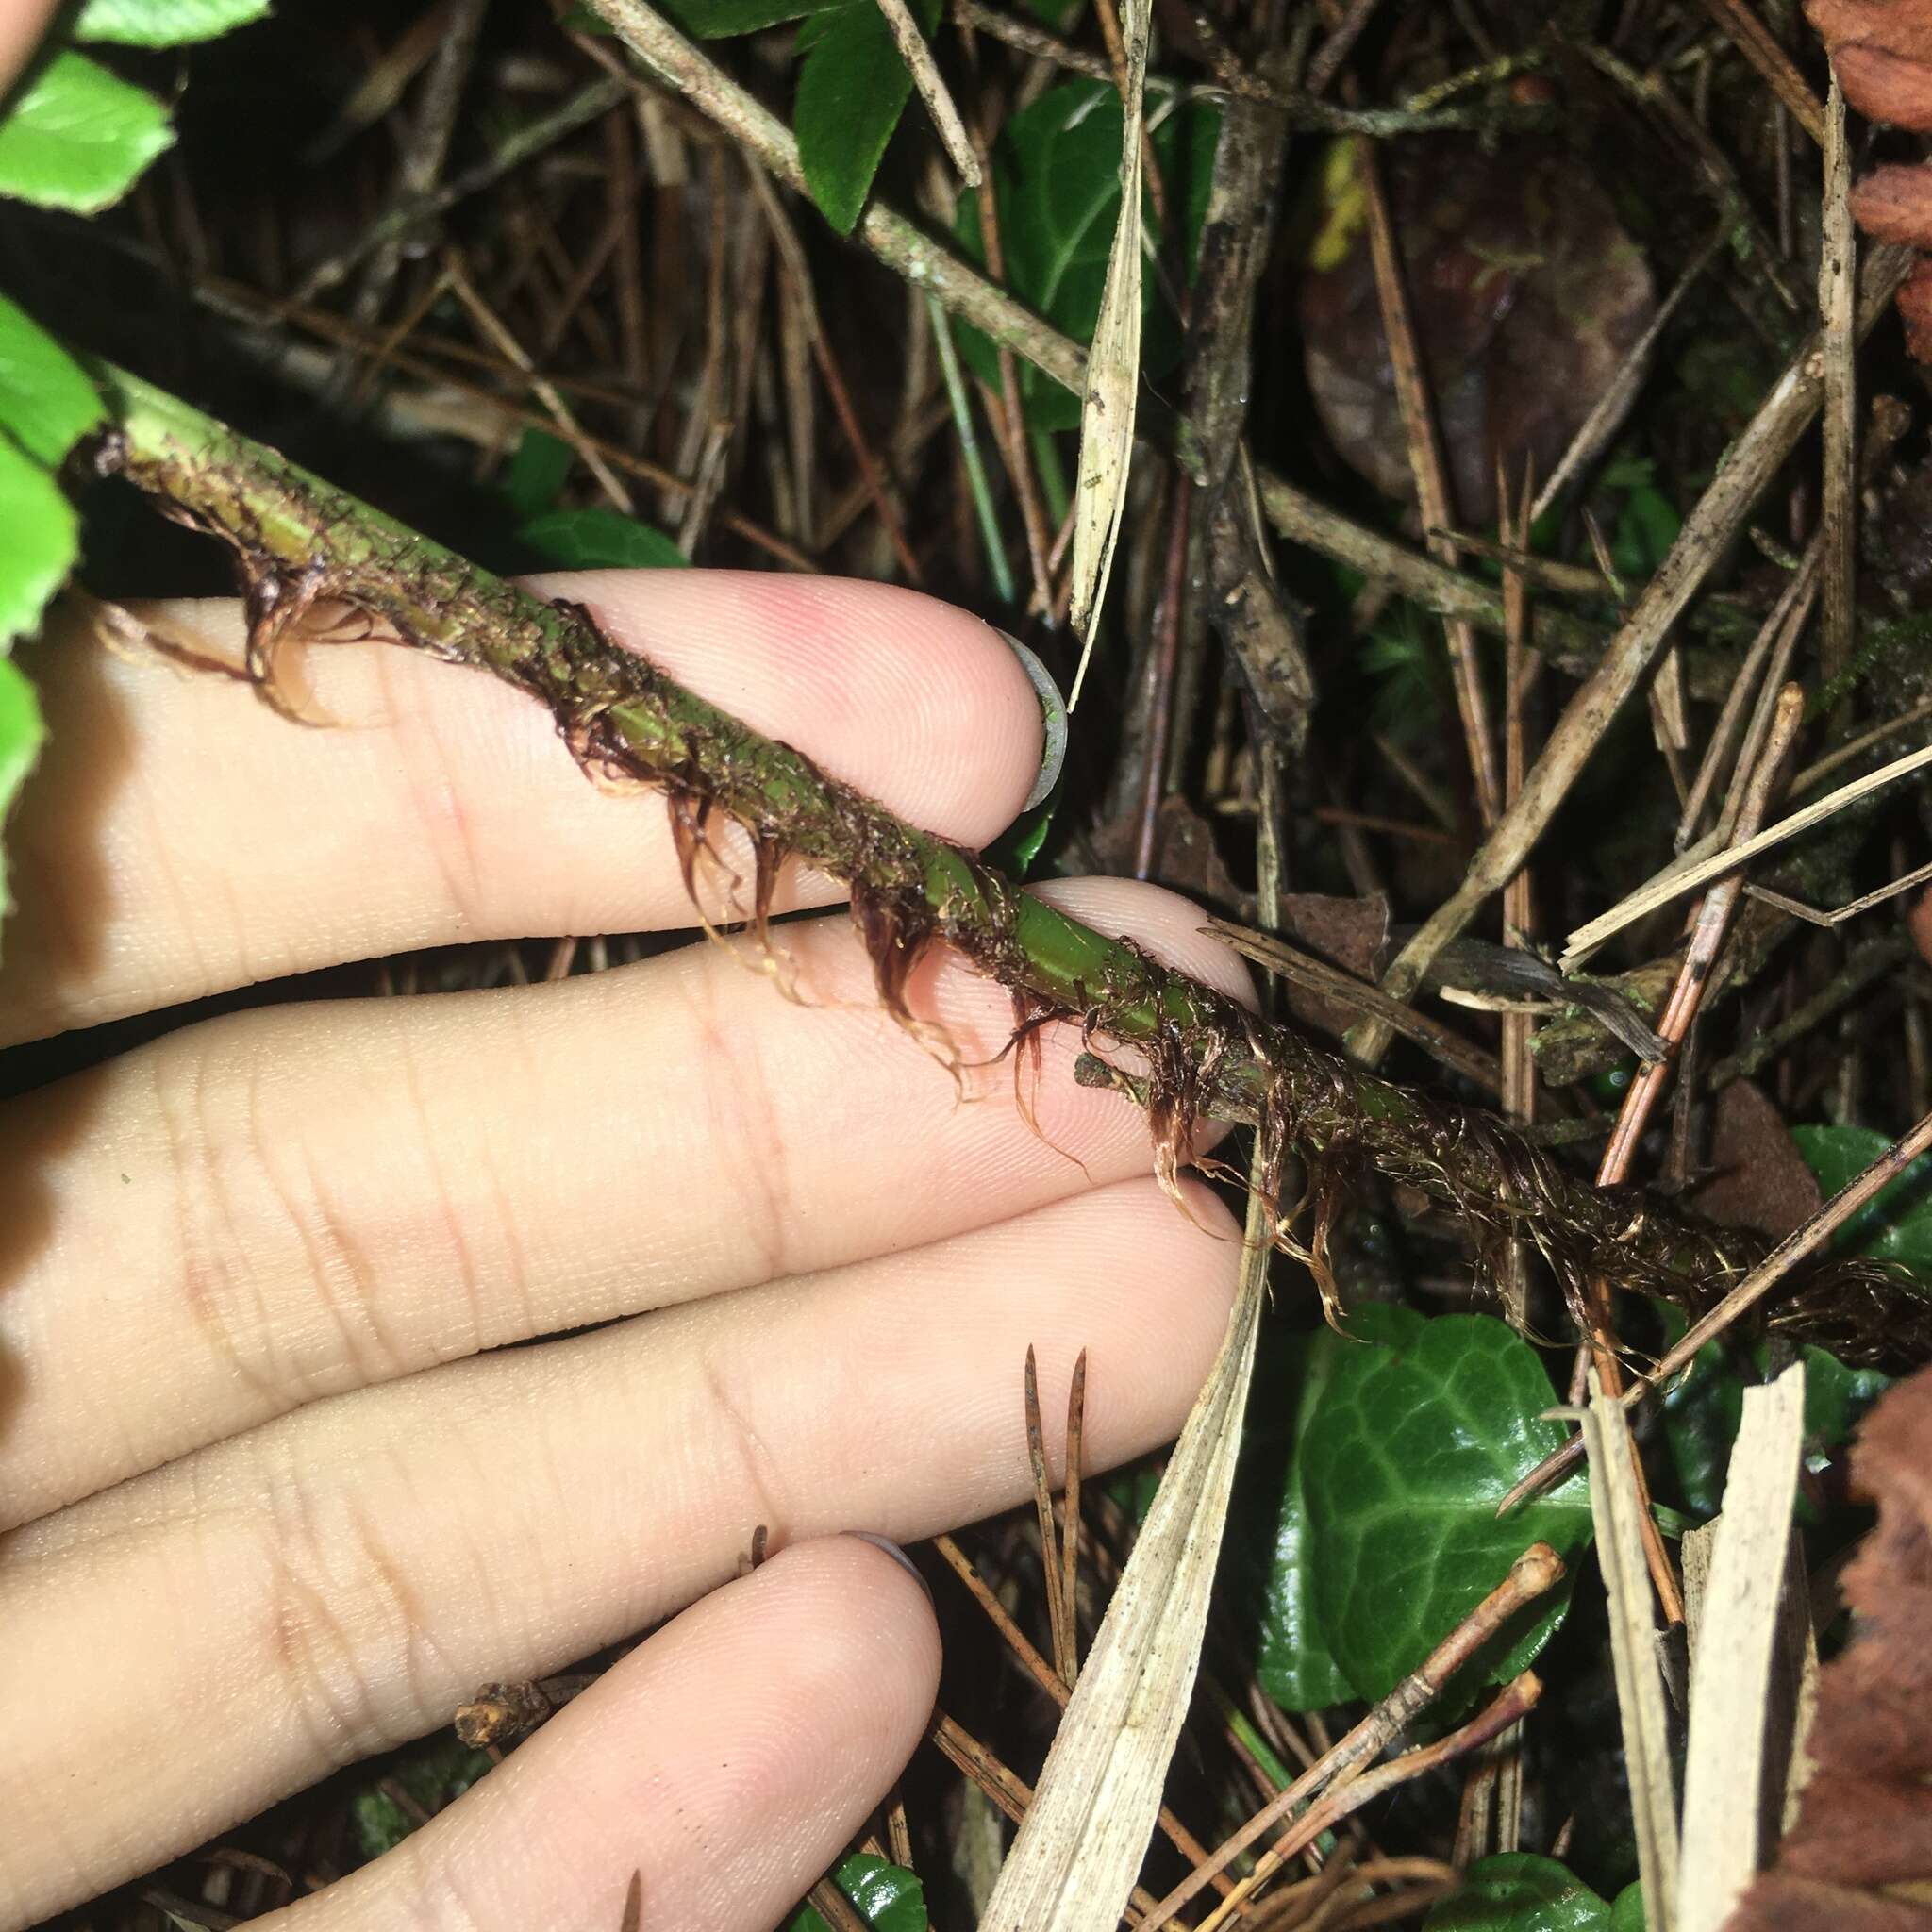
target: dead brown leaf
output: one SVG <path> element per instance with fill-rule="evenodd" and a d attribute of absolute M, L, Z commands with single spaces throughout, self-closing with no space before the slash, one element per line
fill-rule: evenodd
<path fill-rule="evenodd" d="M 1815 1768 L 1802 1797 L 1799 1815 L 1773 1867 L 1755 1881 L 1724 1932 L 1925 1932 L 1932 1924 L 1932 1645 L 1925 1641 L 1932 1624 L 1932 1371 L 1926 1369 L 1890 1391 L 1865 1421 L 1852 1459 L 1854 1482 L 1878 1503 L 1878 1524 L 1842 1578 L 1845 1594 L 1858 1621 L 1853 1642 L 1821 1673 L 1818 1712 L 1806 1747 Z"/>
<path fill-rule="evenodd" d="M 1779 1240 L 1802 1224 L 1822 1204 L 1823 1196 L 1815 1177 L 1799 1152 L 1775 1104 L 1754 1082 L 1740 1078 L 1724 1087 L 1715 1101 L 1710 1158 L 1714 1173 L 1692 1195 L 1697 1211 L 1724 1224 L 1754 1228 Z"/>

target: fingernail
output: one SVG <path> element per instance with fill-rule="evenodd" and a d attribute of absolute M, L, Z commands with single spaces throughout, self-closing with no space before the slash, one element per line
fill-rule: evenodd
<path fill-rule="evenodd" d="M 1066 705 L 1051 673 L 1034 651 L 1008 632 L 996 631 L 1018 658 L 1034 686 L 1041 707 L 1044 734 L 1044 747 L 1041 769 L 1021 810 L 1030 810 L 1045 800 L 1057 784 L 1064 765 L 1068 741 L 1068 718 Z"/>
<path fill-rule="evenodd" d="M 931 1600 L 932 1592 L 926 1579 L 903 1548 L 880 1535 L 859 1531 L 848 1532 L 857 1539 L 874 1546 L 901 1565 L 915 1578 Z"/>

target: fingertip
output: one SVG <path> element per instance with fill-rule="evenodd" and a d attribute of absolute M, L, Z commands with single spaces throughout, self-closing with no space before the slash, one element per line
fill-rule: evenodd
<path fill-rule="evenodd" d="M 1045 735 L 1041 701 L 1025 670 L 996 629 L 972 614 L 917 591 L 877 582 L 776 573 L 673 570 L 546 574 L 526 581 L 540 594 L 583 604 L 611 638 L 745 724 L 769 736 L 808 747 L 816 763 L 925 829 L 975 848 L 991 841 L 1019 814 L 1041 769 Z"/>

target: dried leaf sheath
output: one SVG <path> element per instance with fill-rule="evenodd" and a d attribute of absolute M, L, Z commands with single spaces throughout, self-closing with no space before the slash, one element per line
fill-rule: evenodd
<path fill-rule="evenodd" d="M 790 853 L 847 882 L 887 1006 L 903 1014 L 905 984 L 924 947 L 941 939 L 1025 1003 L 1030 1018 L 1071 1018 L 1097 1037 L 1147 1049 L 1164 1147 L 1184 1146 L 1195 1116 L 1266 1120 L 1271 1133 L 1341 1185 L 1345 1161 L 1417 1187 L 1456 1212 L 1487 1259 L 1513 1237 L 1535 1242 L 1571 1291 L 1594 1270 L 1619 1287 L 1664 1295 L 1699 1314 L 1763 1254 L 1761 1238 L 1708 1226 L 1643 1190 L 1592 1190 L 1494 1117 L 1380 1079 L 1024 893 L 972 855 L 905 824 L 790 747 L 756 733 L 607 639 L 585 610 L 542 600 L 485 572 L 135 377 L 97 364 L 115 426 L 99 449 L 99 467 L 125 475 L 180 519 L 226 541 L 238 556 L 252 625 L 265 642 L 316 600 L 341 600 L 388 628 L 398 642 L 496 675 L 542 703 L 583 769 L 602 781 L 665 788 L 694 841 L 722 815 L 742 825 L 766 861 Z M 1812 1274 L 1774 1319 L 1853 1358 L 1923 1358 L 1932 1352 L 1932 1308 L 1893 1273 L 1848 1264 Z"/>

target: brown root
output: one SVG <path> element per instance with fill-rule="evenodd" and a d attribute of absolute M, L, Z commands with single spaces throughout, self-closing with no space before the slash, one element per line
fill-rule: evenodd
<path fill-rule="evenodd" d="M 851 892 L 852 917 L 873 968 L 876 992 L 887 1012 L 947 1068 L 958 1085 L 962 1082 L 963 1065 L 956 1046 L 942 1026 L 914 1017 L 907 1002 L 906 989 L 910 976 L 938 933 L 938 917 L 922 892 L 910 888 L 882 889 L 854 881 Z"/>
<path fill-rule="evenodd" d="M 316 566 L 293 575 L 244 563 L 243 609 L 246 623 L 245 671 L 258 697 L 286 721 L 316 728 L 329 727 L 335 722 L 314 708 L 307 683 L 291 667 L 288 647 L 301 645 L 300 625 L 307 612 L 325 591 L 326 575 Z"/>

